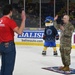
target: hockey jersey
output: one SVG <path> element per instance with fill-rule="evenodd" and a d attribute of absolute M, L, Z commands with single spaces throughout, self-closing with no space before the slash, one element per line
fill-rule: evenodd
<path fill-rule="evenodd" d="M 45 39 L 43 40 L 50 42 L 55 42 L 55 38 L 58 34 L 58 33 L 55 27 L 53 25 L 51 26 L 47 26 L 45 29 L 44 33 Z"/>

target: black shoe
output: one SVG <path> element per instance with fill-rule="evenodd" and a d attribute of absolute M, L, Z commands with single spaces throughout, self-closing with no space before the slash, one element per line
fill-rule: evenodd
<path fill-rule="evenodd" d="M 42 55 L 46 55 L 46 51 L 42 51 Z"/>
<path fill-rule="evenodd" d="M 55 50 L 53 55 L 58 55 L 57 50 L 56 52 Z"/>

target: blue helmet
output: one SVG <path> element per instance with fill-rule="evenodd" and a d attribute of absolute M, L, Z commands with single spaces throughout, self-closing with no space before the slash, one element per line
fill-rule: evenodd
<path fill-rule="evenodd" d="M 55 21 L 54 20 L 54 18 L 50 16 L 47 16 L 45 22 Z"/>

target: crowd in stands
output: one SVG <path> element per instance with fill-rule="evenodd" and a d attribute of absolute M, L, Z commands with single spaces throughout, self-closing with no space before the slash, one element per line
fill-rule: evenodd
<path fill-rule="evenodd" d="M 41 27 L 45 27 L 44 22 L 46 16 L 50 16 L 54 17 L 54 0 L 52 0 L 48 3 L 41 3 L 41 11 L 40 8 L 40 3 L 39 2 L 33 3 L 28 3 L 27 0 L 26 0 L 25 5 L 25 11 L 27 16 L 26 23 L 26 27 L 39 28 L 40 26 L 40 19 L 41 21 Z M 67 8 L 67 3 L 65 1 L 61 0 L 56 0 L 55 10 L 56 14 L 60 15 L 59 16 L 59 19 L 56 21 L 60 24 L 61 23 L 61 19 L 64 14 L 67 14 L 67 10 L 66 12 Z M 21 21 L 21 17 L 20 14 L 21 12 L 24 8 L 24 4 L 23 0 L 19 0 L 19 2 L 17 3 L 12 3 L 12 5 L 14 9 L 13 10 L 14 14 L 12 18 L 14 18 L 18 24 L 19 25 Z M 70 6 L 69 11 L 70 13 L 69 14 L 71 18 L 72 21 L 73 19 L 73 24 L 75 20 L 75 16 L 74 18 L 75 14 L 75 3 L 71 3 L 70 1 L 70 5 L 69 8 Z M 3 6 L 5 2 L 1 2 L 0 0 L 0 10 L 2 6 L 2 4 Z M 0 18 L 2 16 L 1 9 L 0 11 Z"/>

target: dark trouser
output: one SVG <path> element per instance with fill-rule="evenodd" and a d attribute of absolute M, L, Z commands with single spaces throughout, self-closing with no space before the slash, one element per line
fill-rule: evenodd
<path fill-rule="evenodd" d="M 0 46 L 0 52 L 2 56 L 1 57 L 2 66 L 1 67 L 1 75 L 12 75 L 14 69 L 15 59 L 16 53 L 15 46 L 14 42 L 9 42 L 7 43 L 1 43 Z"/>
<path fill-rule="evenodd" d="M 69 46 L 65 47 L 63 44 L 61 47 L 60 45 L 60 50 L 62 62 L 64 66 L 69 66 L 70 64 L 70 59 L 71 47 Z"/>

